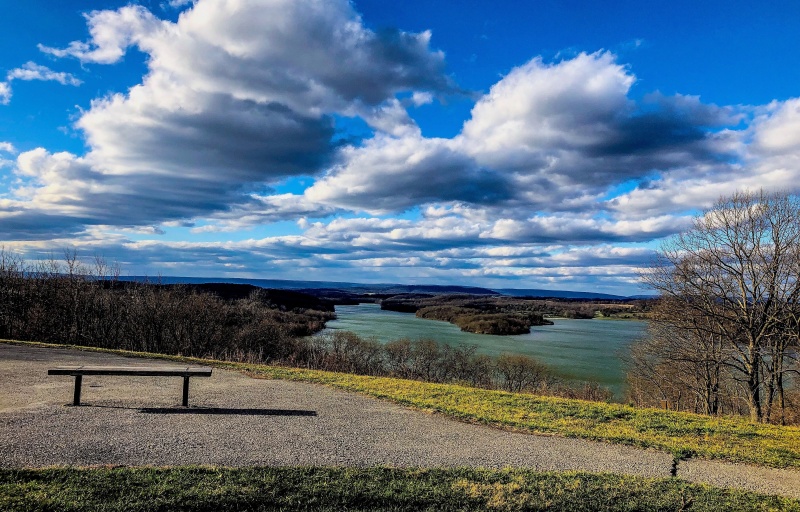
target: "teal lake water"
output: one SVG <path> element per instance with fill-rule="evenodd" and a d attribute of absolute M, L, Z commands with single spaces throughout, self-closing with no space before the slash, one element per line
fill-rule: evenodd
<path fill-rule="evenodd" d="M 412 339 L 427 338 L 455 346 L 476 345 L 479 352 L 493 356 L 503 353 L 514 353 L 532 356 L 551 366 L 562 376 L 567 379 L 596 381 L 612 390 L 618 399 L 624 397 L 625 371 L 622 359 L 632 341 L 645 335 L 647 323 L 643 321 L 553 319 L 554 326 L 533 326 L 530 334 L 507 336 L 481 335 L 463 332 L 457 327 L 446 322 L 416 318 L 413 314 L 381 310 L 378 304 L 363 304 L 356 306 L 336 306 L 337 320 L 328 322 L 326 331 L 340 329 L 354 332 L 363 337 L 373 337 L 383 343 L 405 337 Z"/>

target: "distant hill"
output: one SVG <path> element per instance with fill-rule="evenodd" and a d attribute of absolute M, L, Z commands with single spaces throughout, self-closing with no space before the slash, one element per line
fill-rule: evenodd
<path fill-rule="evenodd" d="M 192 284 L 215 283 L 223 282 L 237 284 L 247 284 L 263 288 L 284 289 L 299 289 L 330 288 L 348 289 L 354 287 L 367 286 L 362 284 L 342 282 L 306 281 L 271 279 L 256 279 L 221 277 L 196 277 L 174 276 L 120 276 L 121 280 L 142 282 L 146 281 L 154 283 L 165 284 Z"/>
<path fill-rule="evenodd" d="M 576 299 L 597 299 L 620 300 L 630 299 L 629 297 L 616 295 L 593 292 L 581 292 L 539 289 L 496 289 L 500 294 L 519 297 L 555 298 Z"/>
<path fill-rule="evenodd" d="M 484 288 L 476 287 L 445 285 L 410 285 L 389 284 L 385 285 L 364 285 L 354 286 L 351 290 L 365 293 L 374 290 L 374 293 L 389 294 L 421 293 L 442 294 L 460 294 L 483 295 L 501 295 L 496 291 Z"/>
<path fill-rule="evenodd" d="M 165 276 L 155 277 L 149 276 L 123 276 L 121 280 L 142 282 L 147 281 L 162 284 L 188 284 L 225 283 L 253 285 L 262 288 L 296 290 L 313 290 L 317 289 L 344 290 L 348 292 L 366 294 L 372 293 L 381 294 L 421 293 L 444 294 L 462 293 L 477 295 L 499 295 L 500 293 L 489 289 L 477 287 L 446 285 L 407 285 L 388 283 L 369 284 L 361 283 L 340 282 L 263 279 L 197 277 Z"/>
<path fill-rule="evenodd" d="M 620 300 L 640 298 L 654 298 L 649 295 L 638 295 L 630 297 L 603 293 L 538 289 L 517 289 L 513 288 L 493 289 L 478 287 L 447 285 L 407 285 L 392 283 L 380 283 L 374 284 L 343 282 L 266 279 L 164 276 L 158 277 L 136 276 L 126 276 L 119 279 L 131 281 L 147 281 L 165 284 L 185 284 L 226 283 L 251 285 L 263 288 L 293 290 L 308 292 L 312 290 L 340 290 L 355 294 L 372 294 L 389 295 L 411 293 L 489 295 L 505 295 L 521 297 L 576 299 L 595 299 Z"/>

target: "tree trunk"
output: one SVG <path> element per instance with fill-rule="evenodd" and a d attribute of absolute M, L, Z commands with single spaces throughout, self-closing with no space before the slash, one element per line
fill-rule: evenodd
<path fill-rule="evenodd" d="M 760 380 L 759 363 L 756 358 L 748 367 L 747 381 L 748 403 L 750 411 L 750 419 L 754 422 L 761 422 L 763 417 Z"/>

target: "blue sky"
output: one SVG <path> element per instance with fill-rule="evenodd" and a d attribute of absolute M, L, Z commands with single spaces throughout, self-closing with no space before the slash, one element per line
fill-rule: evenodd
<path fill-rule="evenodd" d="M 73 249 L 88 260 L 97 255 L 120 263 L 123 273 L 420 283 L 640 293 L 636 271 L 649 262 L 662 240 L 687 227 L 691 217 L 723 195 L 746 189 L 796 191 L 800 183 L 800 4 L 793 2 L 548 2 L 238 0 L 108 2 L 31 0 L 3 7 L 0 47 L 0 244 L 32 260 Z"/>

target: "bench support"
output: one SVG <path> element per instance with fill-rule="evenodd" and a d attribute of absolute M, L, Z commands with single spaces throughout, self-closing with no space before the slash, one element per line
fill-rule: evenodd
<path fill-rule="evenodd" d="M 73 402 L 73 406 L 79 406 L 80 404 L 81 391 L 82 381 L 82 375 L 75 375 L 75 382 Z"/>
<path fill-rule="evenodd" d="M 79 406 L 80 402 L 82 383 L 82 375 L 75 375 L 75 383 L 73 401 L 73 406 Z M 182 405 L 184 407 L 188 407 L 189 389 L 189 384 L 190 376 L 183 376 L 183 382 Z"/>
<path fill-rule="evenodd" d="M 184 407 L 188 407 L 189 385 L 189 376 L 184 376 L 183 379 L 183 385 L 182 406 Z"/>

